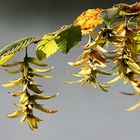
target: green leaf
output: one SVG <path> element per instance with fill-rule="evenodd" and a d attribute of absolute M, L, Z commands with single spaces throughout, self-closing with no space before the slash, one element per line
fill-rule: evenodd
<path fill-rule="evenodd" d="M 71 48 L 75 47 L 79 42 L 80 40 L 81 42 L 82 35 L 80 26 L 66 25 L 57 32 L 59 32 L 57 38 L 55 38 L 55 41 L 59 48 L 62 53 L 67 54 Z"/>
<path fill-rule="evenodd" d="M 9 60 L 24 48 L 32 44 L 37 38 L 38 37 L 31 36 L 33 37 L 28 37 L 17 41 L 8 45 L 7 46 L 0 50 L 0 66 L 7 62 Z"/>
<path fill-rule="evenodd" d="M 119 14 L 120 10 L 121 9 L 114 7 L 116 8 L 111 8 L 103 10 L 99 15 L 100 17 L 104 19 L 104 22 L 108 25 L 110 21 L 114 20 Z"/>
<path fill-rule="evenodd" d="M 52 33 L 53 34 L 48 34 L 44 35 L 44 36 L 40 42 L 39 43 L 37 47 L 36 54 L 39 60 L 42 60 L 49 57 L 53 54 L 57 52 L 58 48 L 58 47 L 54 39 L 56 36 Z"/>
<path fill-rule="evenodd" d="M 81 42 L 81 39 L 82 35 L 80 26 L 66 25 L 64 26 L 55 32 L 44 35 L 42 39 L 38 44 L 36 52 L 36 54 L 39 60 L 42 60 L 49 57 L 55 53 L 56 53 L 59 48 L 61 52 L 65 54 L 69 52 L 70 49 L 77 45 L 80 40 Z"/>

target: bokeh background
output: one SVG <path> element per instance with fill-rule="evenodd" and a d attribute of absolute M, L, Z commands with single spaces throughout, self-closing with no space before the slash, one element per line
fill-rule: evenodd
<path fill-rule="evenodd" d="M 0 86 L 0 139 L 11 140 L 136 140 L 140 139 L 140 108 L 134 111 L 129 113 L 124 112 L 124 110 L 139 101 L 139 97 L 133 97 L 122 95 L 119 91 L 133 91 L 132 86 L 124 86 L 122 81 L 117 82 L 110 90 L 107 94 L 90 86 L 79 87 L 79 85 L 68 85 L 63 82 L 73 80 L 73 78 L 67 74 L 67 71 L 74 72 L 79 70 L 68 65 L 67 62 L 76 60 L 78 55 L 80 54 L 82 50 L 80 46 L 87 42 L 85 38 L 82 43 L 76 48 L 71 50 L 69 54 L 64 55 L 59 52 L 47 60 L 45 61 L 51 66 L 55 66 L 55 70 L 50 74 L 54 74 L 54 78 L 50 80 L 44 80 L 38 79 L 38 81 L 45 86 L 43 88 L 47 90 L 46 95 L 52 95 L 60 91 L 60 94 L 57 98 L 47 101 L 42 102 L 46 107 L 59 110 L 57 114 L 50 115 L 40 112 L 34 112 L 44 120 L 39 126 L 39 130 L 33 132 L 29 130 L 27 124 L 20 125 L 18 124 L 19 118 L 11 120 L 7 118 L 7 114 L 12 112 L 12 110 L 17 109 L 11 103 L 19 100 L 8 95 L 8 91 L 14 91 L 11 89 L 5 89 Z M 108 8 L 112 6 L 113 4 L 122 2 L 130 4 L 137 2 L 134 0 L 128 0 L 124 1 L 114 0 L 64 0 L 0 0 L 0 46 L 1 48 L 10 43 L 21 38 L 34 35 L 37 36 L 41 36 L 46 33 L 51 32 L 56 30 L 65 24 L 69 24 L 73 22 L 77 16 L 87 9 L 97 7 Z M 14 77 L 7 74 L 2 69 L 0 72 L 0 84 L 5 83 L 9 79 L 13 79 Z M 21 59 L 25 53 L 21 51 L 13 60 Z M 35 46 L 30 46 L 30 55 L 34 55 L 35 50 Z M 107 79 L 101 78 L 100 77 L 101 82 Z"/>

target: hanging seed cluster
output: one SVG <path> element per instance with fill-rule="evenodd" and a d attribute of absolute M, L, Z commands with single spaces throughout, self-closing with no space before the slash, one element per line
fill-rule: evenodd
<path fill-rule="evenodd" d="M 66 82 L 72 84 L 78 83 L 82 86 L 86 84 L 91 84 L 95 88 L 99 88 L 107 93 L 107 89 L 118 80 L 124 79 L 124 84 L 131 83 L 135 90 L 134 93 L 128 93 L 122 92 L 123 94 L 128 95 L 140 95 L 140 39 L 140 22 L 139 18 L 140 14 L 140 2 L 130 6 L 122 4 L 116 5 L 112 8 L 107 10 L 104 10 L 98 15 L 103 18 L 105 23 L 103 27 L 100 27 L 100 32 L 94 32 L 96 31 L 89 32 L 89 39 L 88 43 L 84 46 L 84 50 L 82 54 L 81 60 L 74 62 L 70 62 L 67 64 L 81 68 L 80 72 L 72 74 L 71 75 L 81 78 L 80 80 L 76 81 Z M 97 79 L 99 75 L 117 76 L 111 80 L 104 83 L 100 83 Z M 125 111 L 131 111 L 139 107 L 140 107 L 140 103 L 138 103 Z M 105 70 L 109 68 L 109 72 Z M 116 18 L 120 18 L 119 20 Z M 127 8 L 127 10 L 124 9 Z"/>
<path fill-rule="evenodd" d="M 113 5 L 111 8 L 107 9 L 97 8 L 93 9 L 89 9 L 85 11 L 70 25 L 65 25 L 61 28 L 54 32 L 46 34 L 41 38 L 35 36 L 31 36 L 14 42 L 8 45 L 0 50 L 0 66 L 7 67 L 6 72 L 13 74 L 21 74 L 21 77 L 15 80 L 9 80 L 7 84 L 1 85 L 6 88 L 14 88 L 18 86 L 22 86 L 21 90 L 10 94 L 15 97 L 20 97 L 19 103 L 13 103 L 19 108 L 8 116 L 10 118 L 14 118 L 22 116 L 20 123 L 24 122 L 26 121 L 32 130 L 36 130 L 38 127 L 38 123 L 42 121 L 40 118 L 34 115 L 34 109 L 40 110 L 47 113 L 54 113 L 58 111 L 54 110 L 50 110 L 46 108 L 42 105 L 37 102 L 37 100 L 47 100 L 56 97 L 57 94 L 52 96 L 46 96 L 42 93 L 45 92 L 39 88 L 42 87 L 35 82 L 35 77 L 46 78 L 52 78 L 52 76 L 43 76 L 38 73 L 46 73 L 52 70 L 52 68 L 44 69 L 39 69 L 30 67 L 34 65 L 42 67 L 48 66 L 40 61 L 48 58 L 59 50 L 64 54 L 66 54 L 82 40 L 82 36 L 88 35 L 89 39 L 86 45 L 84 45 L 82 54 L 80 60 L 73 62 L 68 62 L 69 65 L 78 67 L 81 70 L 77 73 L 70 73 L 71 75 L 80 78 L 76 81 L 66 82 L 70 84 L 80 83 L 81 86 L 88 84 L 92 85 L 94 88 L 98 88 L 107 93 L 109 87 L 117 81 L 123 79 L 125 84 L 130 83 L 135 91 L 131 93 L 122 92 L 123 94 L 128 95 L 140 95 L 140 2 L 137 2 L 131 5 L 122 3 Z M 22 61 L 15 62 L 11 64 L 5 64 L 24 48 L 26 48 L 26 53 L 24 60 Z M 28 57 L 27 52 L 27 48 L 33 44 L 37 44 L 36 53 L 37 58 Z M 140 107 L 140 101 L 137 104 L 127 109 L 126 111 L 131 111 L 139 107 Z M 100 75 L 102 79 L 105 76 L 109 77 L 109 81 L 104 82 L 99 80 Z M 17 70 L 12 70 L 8 67 L 14 67 L 16 66 L 20 68 Z"/>
<path fill-rule="evenodd" d="M 10 94 L 15 97 L 20 97 L 19 103 L 13 103 L 19 108 L 7 117 L 11 118 L 15 118 L 21 116 L 22 116 L 21 121 L 20 119 L 19 123 L 27 122 L 29 126 L 32 130 L 36 130 L 38 127 L 38 123 L 42 121 L 43 120 L 33 114 L 33 110 L 36 109 L 42 111 L 46 113 L 52 113 L 50 114 L 57 112 L 57 110 L 51 110 L 46 108 L 42 105 L 38 103 L 37 104 L 37 100 L 48 100 L 52 98 L 56 97 L 57 94 L 52 96 L 46 96 L 42 93 L 45 91 L 41 90 L 40 89 L 40 85 L 36 84 L 34 76 L 35 77 L 48 78 L 52 78 L 52 76 L 44 76 L 37 73 L 46 73 L 52 71 L 53 68 L 43 69 L 39 69 L 33 68 L 29 65 L 31 64 L 36 65 L 42 67 L 46 67 L 47 65 L 39 61 L 37 58 L 29 57 L 26 55 L 24 59 L 24 61 L 16 62 L 15 62 L 11 64 L 2 65 L 5 67 L 13 67 L 17 66 L 20 68 L 17 70 L 6 69 L 6 73 L 7 72 L 11 74 L 17 74 L 21 73 L 21 77 L 15 80 L 11 80 L 7 81 L 10 83 L 1 85 L 6 88 L 14 88 L 18 86 L 22 86 L 22 90 L 12 93 Z"/>

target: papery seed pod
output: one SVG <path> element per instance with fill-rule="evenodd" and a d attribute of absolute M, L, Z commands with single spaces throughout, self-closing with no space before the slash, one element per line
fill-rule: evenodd
<path fill-rule="evenodd" d="M 56 94 L 51 96 L 39 95 L 34 95 L 30 96 L 30 99 L 35 100 L 48 100 L 56 97 L 59 93 Z"/>
<path fill-rule="evenodd" d="M 85 58 L 87 59 L 83 59 L 75 62 L 68 62 L 69 65 L 74 66 L 78 66 L 85 65 L 87 62 L 89 58 Z"/>
<path fill-rule="evenodd" d="M 29 114 L 26 116 L 26 120 L 30 128 L 30 129 L 34 131 L 34 130 L 38 129 L 38 127 L 37 123 L 40 123 L 42 120 L 39 118 L 33 115 Z"/>
<path fill-rule="evenodd" d="M 49 114 L 54 113 L 59 112 L 56 110 L 51 110 L 46 108 L 39 104 L 38 104 L 34 101 L 33 103 L 35 108 L 41 111 L 47 113 L 51 113 Z"/>
<path fill-rule="evenodd" d="M 27 104 L 25 103 L 30 101 L 29 100 L 30 97 L 28 93 L 24 93 L 20 96 L 20 100 L 19 103 L 22 104 Z"/>
<path fill-rule="evenodd" d="M 25 91 L 21 91 L 23 90 L 19 91 L 18 91 L 10 94 L 10 95 L 15 97 L 20 96 L 23 94 L 25 94 Z"/>
<path fill-rule="evenodd" d="M 34 73 L 31 73 L 30 75 L 42 78 L 53 78 L 53 76 L 46 76 Z"/>
<path fill-rule="evenodd" d="M 41 69 L 31 68 L 30 70 L 33 72 L 46 73 L 52 71 L 54 67 L 46 69 Z"/>
<path fill-rule="evenodd" d="M 42 67 L 46 67 L 48 65 L 41 62 L 36 58 L 30 57 L 28 57 L 27 60 L 29 63 Z"/>
<path fill-rule="evenodd" d="M 134 110 L 140 107 L 140 102 L 138 102 L 138 103 L 131 107 L 125 110 L 127 112 L 133 111 Z"/>
<path fill-rule="evenodd" d="M 23 108 L 16 110 L 16 111 L 9 115 L 7 116 L 10 118 L 15 118 L 20 116 L 24 114 L 25 110 L 25 108 Z"/>
<path fill-rule="evenodd" d="M 13 81 L 8 81 L 11 83 L 6 84 L 2 84 L 3 87 L 7 88 L 11 88 L 22 85 L 24 81 L 24 79 L 22 77 L 18 79 Z"/>
<path fill-rule="evenodd" d="M 21 72 L 21 69 L 15 70 L 6 69 L 4 70 L 10 74 L 17 74 Z"/>
<path fill-rule="evenodd" d="M 30 84 L 29 86 L 28 84 L 28 89 L 29 89 L 34 92 L 38 94 L 40 94 L 44 92 L 44 91 L 39 89 L 39 86 L 34 84 Z"/>
<path fill-rule="evenodd" d="M 21 65 L 24 63 L 19 61 L 18 63 L 18 61 L 10 64 L 5 64 L 1 66 L 6 67 L 11 67 Z"/>

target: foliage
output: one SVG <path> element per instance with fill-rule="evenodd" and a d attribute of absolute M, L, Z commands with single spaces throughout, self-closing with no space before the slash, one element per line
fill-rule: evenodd
<path fill-rule="evenodd" d="M 36 100 L 47 100 L 55 97 L 58 94 L 51 96 L 46 96 L 42 94 L 43 92 L 36 83 L 34 77 L 51 78 L 51 76 L 45 76 L 37 74 L 36 72 L 48 72 L 52 70 L 52 68 L 46 69 L 36 69 L 31 67 L 30 63 L 43 67 L 47 66 L 40 61 L 44 59 L 48 58 L 59 50 L 63 53 L 66 54 L 81 41 L 83 36 L 88 35 L 89 39 L 87 43 L 83 46 L 83 51 L 80 60 L 73 62 L 68 62 L 69 65 L 78 67 L 81 71 L 77 73 L 69 73 L 73 76 L 80 78 L 78 81 L 65 82 L 71 84 L 80 83 L 81 86 L 88 84 L 92 85 L 94 88 L 98 88 L 107 93 L 109 87 L 117 81 L 123 79 L 125 84 L 129 83 L 133 86 L 135 91 L 131 93 L 121 92 L 122 94 L 129 95 L 140 95 L 140 51 L 140 2 L 130 5 L 124 4 L 116 4 L 111 7 L 112 8 L 106 9 L 97 8 L 93 9 L 89 9 L 84 12 L 74 21 L 72 25 L 66 25 L 54 32 L 50 33 L 44 35 L 41 39 L 37 37 L 29 37 L 13 43 L 3 48 L 0 52 L 0 66 L 7 67 L 20 66 L 19 70 L 12 70 L 6 69 L 7 72 L 12 74 L 21 73 L 22 76 L 18 79 L 11 81 L 7 84 L 1 85 L 7 88 L 13 88 L 17 86 L 23 86 L 23 90 L 16 92 L 10 94 L 13 96 L 20 96 L 20 100 L 19 103 L 13 103 L 20 108 L 13 113 L 7 116 L 14 118 L 23 115 L 22 120 L 21 118 L 20 123 L 27 121 L 29 127 L 33 130 L 37 129 L 37 124 L 42 120 L 33 114 L 33 109 L 35 108 L 47 113 L 54 113 L 58 111 L 54 110 L 50 110 L 45 108 L 41 105 L 36 102 Z M 26 48 L 26 54 L 24 60 L 20 62 L 15 62 L 11 64 L 4 64 L 24 48 Z M 27 47 L 33 44 L 37 44 L 36 54 L 37 58 L 28 57 L 27 52 Z M 102 84 L 98 79 L 98 77 L 103 75 L 108 76 L 116 76 L 115 78 Z M 127 109 L 128 112 L 140 107 L 140 101 L 137 104 Z M 33 92 L 32 94 L 29 92 Z"/>
<path fill-rule="evenodd" d="M 51 55 L 57 52 L 57 51 L 59 48 L 61 52 L 65 54 L 67 54 L 71 48 L 72 48 L 77 45 L 78 42 L 81 41 L 81 37 L 82 37 L 81 33 L 80 26 L 76 26 L 70 25 L 71 26 L 66 25 L 64 26 L 60 29 L 57 31 L 56 32 L 44 35 L 44 36 L 38 44 L 36 54 L 40 61 L 41 60 L 47 58 Z"/>
<path fill-rule="evenodd" d="M 33 43 L 33 41 L 34 41 L 38 38 L 36 37 L 32 36 L 34 37 L 29 37 L 16 41 L 15 42 L 8 45 L 1 50 L 0 51 L 0 66 L 7 62 L 9 60 L 15 55 L 22 50 L 22 49 L 27 47 Z"/>
<path fill-rule="evenodd" d="M 82 32 L 84 34 L 89 34 L 90 32 L 91 31 L 103 22 L 103 19 L 98 16 L 97 15 L 103 10 L 99 8 L 95 8 L 97 9 L 89 9 L 81 14 L 74 22 L 74 23 L 72 24 L 81 26 Z"/>

